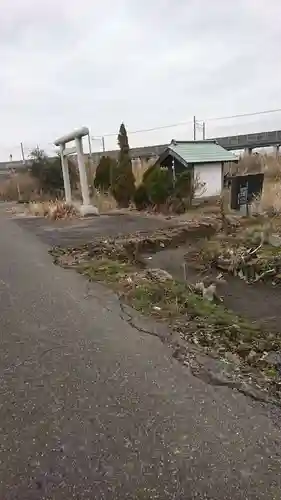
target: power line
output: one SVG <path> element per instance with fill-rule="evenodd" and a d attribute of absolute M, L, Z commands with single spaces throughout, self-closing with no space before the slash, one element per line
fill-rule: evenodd
<path fill-rule="evenodd" d="M 281 108 L 272 109 L 248 113 L 244 113 L 233 115 L 224 116 L 218 117 L 213 117 L 205 119 L 204 120 L 206 123 L 215 121 L 219 121 L 237 118 L 256 116 L 281 112 Z M 129 135 L 135 134 L 155 131 L 183 126 L 195 123 L 191 118 L 190 120 L 171 124 L 144 129 L 140 129 L 131 131 L 127 131 Z M 102 134 L 104 136 L 99 136 L 95 135 L 95 137 L 113 137 L 117 135 L 116 131 L 115 133 Z"/>
<path fill-rule="evenodd" d="M 274 108 L 276 109 L 265 110 L 247 113 L 243 113 L 217 117 L 213 117 L 202 120 L 196 120 L 196 126 L 203 126 L 203 136 L 205 136 L 205 124 L 211 122 L 227 120 L 231 119 L 240 118 L 263 115 L 276 113 L 281 112 L 281 108 Z M 194 124 L 194 119 L 190 119 L 190 120 L 159 126 L 143 129 L 139 129 L 127 132 L 131 135 L 134 134 L 144 133 L 167 129 Z M 16 150 L 22 154 L 22 150 L 30 152 L 34 148 L 29 146 L 24 143 L 17 146 L 8 146 L 0 147 L 1 152 L 2 150 L 11 152 Z M 93 136 L 102 140 L 103 150 L 105 149 L 104 142 L 104 138 L 111 137 L 117 137 L 117 132 L 112 133 L 104 134 L 100 136 Z M 48 149 L 50 149 L 49 145 L 54 149 L 54 144 L 48 141 Z"/>
<path fill-rule="evenodd" d="M 183 122 L 179 122 L 175 124 L 170 124 L 156 127 L 145 129 L 141 129 L 132 131 L 128 131 L 128 132 L 130 135 L 135 134 L 146 132 L 152 132 L 152 131 L 165 129 L 178 127 L 179 126 L 183 126 L 188 124 L 192 124 L 194 122 L 191 120 Z M 115 133 L 103 134 L 103 136 L 96 136 L 95 134 L 95 137 L 112 137 L 117 135 L 116 131 Z"/>
<path fill-rule="evenodd" d="M 267 110 L 255 112 L 238 114 L 234 115 L 226 116 L 222 117 L 208 118 L 204 120 L 207 122 L 214 121 L 218 121 L 223 120 L 237 118 L 245 117 L 249 117 L 253 116 L 262 115 L 274 113 L 281 112 L 281 108 L 277 108 L 275 109 Z"/>
<path fill-rule="evenodd" d="M 219 121 L 237 118 L 248 117 L 269 114 L 281 112 L 281 108 L 276 108 L 274 109 L 266 110 L 248 113 L 244 113 L 233 115 L 224 116 L 207 118 L 203 120 L 196 120 L 199 125 L 200 121 L 203 125 L 204 122 L 209 123 L 207 122 Z M 188 125 L 194 124 L 194 118 L 187 121 L 178 122 L 176 123 L 159 126 L 143 129 L 139 129 L 127 132 L 131 135 L 134 134 L 143 133 L 172 128 Z M 99 135 L 95 135 L 91 138 L 95 138 L 102 139 L 108 137 L 115 137 L 119 134 L 116 132 L 110 133 Z M 53 143 L 49 142 L 46 144 L 53 146 Z"/>

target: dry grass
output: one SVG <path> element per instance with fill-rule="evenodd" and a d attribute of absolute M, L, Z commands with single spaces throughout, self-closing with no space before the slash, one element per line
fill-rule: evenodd
<path fill-rule="evenodd" d="M 133 173 L 135 178 L 135 184 L 137 188 L 141 183 L 143 178 L 143 176 L 144 174 L 151 164 L 151 162 L 141 162 L 133 161 L 132 164 Z"/>
<path fill-rule="evenodd" d="M 281 180 L 272 180 L 272 181 L 265 179 L 263 190 L 260 202 L 261 210 L 263 212 L 270 215 L 279 214 L 281 213 Z"/>
<path fill-rule="evenodd" d="M 46 216 L 48 211 L 48 205 L 50 202 L 51 196 L 47 194 L 43 195 L 39 192 L 38 183 L 28 172 L 11 175 L 10 178 L 0 182 L 0 199 L 7 201 L 23 201 L 27 202 L 34 201 L 38 202 L 31 207 L 31 212 L 33 211 L 35 215 Z M 101 213 L 111 211 L 117 209 L 117 204 L 114 198 L 109 194 L 99 192 L 93 189 L 92 203 L 96 206 Z M 144 173 L 151 164 L 148 162 L 141 162 L 133 161 L 133 171 L 136 181 L 136 186 L 140 185 Z M 96 166 L 90 161 L 87 162 L 87 168 L 89 173 L 90 185 L 93 185 L 96 170 Z M 73 191 L 73 198 L 78 200 L 81 198 L 80 193 Z"/>
<path fill-rule="evenodd" d="M 96 172 L 97 166 L 97 165 L 93 160 L 89 159 L 85 159 L 85 162 L 86 170 L 88 174 L 88 180 L 90 185 L 93 185 L 94 180 Z"/>
<path fill-rule="evenodd" d="M 277 157 L 273 154 L 254 154 L 242 157 L 237 164 L 233 164 L 231 170 L 231 175 L 242 175 L 258 173 L 264 173 L 264 180 L 263 191 L 261 197 L 257 198 L 253 204 L 252 208 L 254 212 L 264 213 L 270 215 L 281 213 L 281 157 Z"/>
<path fill-rule="evenodd" d="M 116 201 L 112 195 L 108 193 L 103 193 L 96 190 L 94 190 L 91 199 L 92 204 L 98 208 L 99 213 L 101 213 L 111 211 L 117 209 L 117 205 Z"/>
<path fill-rule="evenodd" d="M 233 164 L 231 167 L 231 174 L 238 174 L 242 175 L 247 174 L 264 172 L 266 178 L 273 179 L 281 179 L 281 157 L 277 157 L 272 154 L 254 154 L 242 157 L 237 164 Z"/>
<path fill-rule="evenodd" d="M 19 200 L 29 201 L 38 198 L 38 185 L 36 180 L 31 177 L 28 173 L 20 173 L 11 175 L 11 177 L 0 183 L 0 199 L 7 201 L 21 201 Z"/>
<path fill-rule="evenodd" d="M 246 155 L 240 158 L 239 162 L 236 164 L 232 164 L 231 169 L 231 173 L 233 174 L 240 175 L 244 175 L 254 173 L 259 173 L 264 171 L 265 169 L 265 156 L 263 155 L 257 155 L 253 154 L 248 156 Z"/>
<path fill-rule="evenodd" d="M 277 157 L 267 155 L 266 158 L 264 171 L 265 173 L 265 177 L 270 179 L 277 180 L 281 181 L 281 157 L 275 158 Z"/>

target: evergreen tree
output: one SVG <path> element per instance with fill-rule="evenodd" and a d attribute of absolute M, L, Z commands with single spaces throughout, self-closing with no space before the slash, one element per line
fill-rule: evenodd
<path fill-rule="evenodd" d="M 120 149 L 117 168 L 115 169 L 115 173 L 113 183 L 111 189 L 113 195 L 117 202 L 120 207 L 124 208 L 128 207 L 130 203 L 133 199 L 135 190 L 135 180 L 132 169 L 132 164 L 131 160 L 127 132 L 124 123 L 122 123 L 119 130 L 118 139 L 118 144 Z"/>
<path fill-rule="evenodd" d="M 100 161 L 97 167 L 95 176 L 94 183 L 95 188 L 105 192 L 107 192 L 110 188 L 115 175 L 115 170 L 117 164 L 115 160 L 107 156 L 103 156 Z"/>
<path fill-rule="evenodd" d="M 118 144 L 120 149 L 119 156 L 119 162 L 124 156 L 129 155 L 129 146 L 127 132 L 124 123 L 121 123 L 118 136 Z"/>

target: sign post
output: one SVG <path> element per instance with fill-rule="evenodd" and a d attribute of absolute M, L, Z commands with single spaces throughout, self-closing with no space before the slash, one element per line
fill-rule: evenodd
<path fill-rule="evenodd" d="M 262 194 L 264 175 L 262 172 L 257 174 L 251 174 L 240 176 L 236 176 L 231 178 L 231 209 L 236 210 L 241 210 L 245 211 L 245 215 L 249 216 L 249 207 L 252 202 Z"/>

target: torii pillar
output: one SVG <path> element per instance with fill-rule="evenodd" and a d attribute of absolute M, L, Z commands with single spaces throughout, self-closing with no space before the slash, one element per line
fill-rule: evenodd
<path fill-rule="evenodd" d="M 89 130 L 86 126 L 82 128 L 64 136 L 58 139 L 53 143 L 60 148 L 62 169 L 63 175 L 65 195 L 66 202 L 71 203 L 71 189 L 69 173 L 68 160 L 65 151 L 65 145 L 69 142 L 74 140 L 76 148 L 80 182 L 82 198 L 83 201 L 80 207 L 80 211 L 82 215 L 98 215 L 98 211 L 97 207 L 93 206 L 90 201 L 89 191 L 83 148 L 82 139 L 84 136 L 89 135 Z"/>

